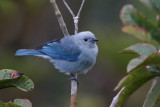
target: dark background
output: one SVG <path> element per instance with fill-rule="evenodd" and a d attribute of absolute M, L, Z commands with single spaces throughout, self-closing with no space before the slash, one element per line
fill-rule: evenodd
<path fill-rule="evenodd" d="M 70 81 L 67 79 L 70 77 L 58 72 L 52 65 L 50 62 L 44 59 L 32 56 L 24 56 L 20 57 L 14 56 L 16 50 L 24 48 L 25 49 L 29 49 L 38 47 L 46 42 L 54 39 L 64 37 L 59 27 L 57 20 L 55 16 L 51 5 L 48 0 L 0 0 L 0 69 L 5 69 L 5 68 L 18 70 L 18 71 L 23 73 L 34 81 L 35 85 L 35 89 L 31 92 L 26 93 L 19 90 L 15 88 L 11 88 L 0 90 L 0 100 L 7 102 L 15 98 L 27 98 L 33 103 L 33 107 L 69 107 L 70 99 Z M 100 41 L 98 42 L 99 52 L 96 65 L 85 75 L 79 75 L 80 84 L 78 87 L 78 107 L 108 107 L 116 94 L 113 90 L 121 78 L 126 75 L 126 66 L 128 62 L 133 56 L 129 55 L 122 55 L 118 53 L 121 50 L 126 47 L 135 43 L 141 42 L 131 36 L 126 34 L 121 31 L 122 24 L 119 17 L 120 11 L 122 7 L 126 4 L 133 4 L 136 8 L 140 10 L 147 16 L 151 18 L 155 19 L 155 16 L 150 15 L 151 11 L 150 11 L 141 3 L 137 0 L 86 0 L 86 2 L 80 17 L 79 27 L 79 31 L 84 31 L 88 30 L 93 32 Z M 130 97 L 125 104 L 124 107 L 141 107 L 150 84 L 146 84 Z M 73 21 L 71 16 L 68 11 L 65 7 L 61 0 L 57 0 L 57 3 L 63 15 L 69 31 L 72 35 L 74 32 Z M 77 10 L 78 11 L 81 1 L 82 0 L 66 0 L 76 14 Z"/>

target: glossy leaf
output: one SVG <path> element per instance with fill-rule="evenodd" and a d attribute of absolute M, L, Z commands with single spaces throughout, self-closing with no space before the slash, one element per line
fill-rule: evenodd
<path fill-rule="evenodd" d="M 160 0 L 149 0 L 150 2 L 153 6 L 155 10 L 157 10 L 160 14 Z"/>
<path fill-rule="evenodd" d="M 145 66 L 156 65 L 160 65 L 160 53 L 158 52 L 156 53 L 154 53 L 148 56 L 143 56 L 136 58 L 132 59 L 129 63 L 127 67 L 127 72 L 130 72 L 140 67 Z"/>
<path fill-rule="evenodd" d="M 121 80 L 117 86 L 116 86 L 114 90 L 119 90 L 123 87 L 128 85 L 132 85 L 134 83 L 138 81 L 140 81 L 144 79 L 148 80 L 156 76 L 159 76 L 160 74 L 156 72 L 145 71 L 144 69 L 140 69 L 136 70 L 128 74 L 128 75 L 121 79 Z"/>
<path fill-rule="evenodd" d="M 24 77 L 22 73 L 21 75 L 18 71 L 7 69 L 2 69 L 4 70 L 0 70 L 0 89 L 10 87 L 16 87 L 24 91 L 29 91 L 33 89 L 34 88 L 34 84 L 33 84 L 32 80 L 25 76 Z"/>
<path fill-rule="evenodd" d="M 140 0 L 142 3 L 151 9 L 153 9 L 153 7 L 150 2 L 149 0 Z"/>
<path fill-rule="evenodd" d="M 145 29 L 138 26 L 128 25 L 124 25 L 126 26 L 122 27 L 122 31 L 126 33 L 130 34 L 134 36 L 140 40 L 146 43 L 149 43 L 154 45 L 157 46 L 159 45 L 157 41 L 152 38 L 150 33 L 146 30 Z"/>
<path fill-rule="evenodd" d="M 160 95 L 160 82 L 156 82 L 158 83 L 156 85 L 155 83 L 151 85 L 155 85 L 151 92 L 147 98 L 144 104 L 144 107 L 155 107 L 156 103 L 159 101 Z"/>
<path fill-rule="evenodd" d="M 118 96 L 117 97 L 117 101 L 111 102 L 113 103 L 117 103 L 113 105 L 117 105 L 114 107 L 122 107 L 122 106 L 124 103 L 133 92 L 134 92 L 145 83 L 149 80 L 156 76 L 159 76 L 160 74 L 156 73 L 157 72 L 152 72 L 146 71 L 142 69 L 137 70 L 132 72 L 122 79 L 116 87 L 115 90 L 117 90 L 121 89 L 121 90 Z"/>
<path fill-rule="evenodd" d="M 126 54 L 136 54 L 142 56 L 147 56 L 153 53 L 157 52 L 157 49 L 152 45 L 144 43 L 139 43 L 135 44 L 127 48 L 126 48 L 119 53 Z"/>
<path fill-rule="evenodd" d="M 160 12 L 160 0 L 140 0 L 140 1 L 150 8 L 156 10 L 159 14 Z"/>
<path fill-rule="evenodd" d="M 144 29 L 150 33 L 152 37 L 153 38 L 159 42 L 160 42 L 160 28 L 159 30 L 158 26 L 155 25 L 141 13 L 136 10 L 132 5 L 127 5 L 122 8 L 120 16 L 122 21 L 125 25 L 131 25 L 138 26 Z"/>
<path fill-rule="evenodd" d="M 32 105 L 30 101 L 26 99 L 15 99 L 14 102 L 4 103 L 0 101 L 0 107 L 32 107 Z"/>
<path fill-rule="evenodd" d="M 147 57 L 148 56 L 140 56 L 142 57 L 134 58 L 131 60 L 130 61 L 127 66 L 127 72 L 130 72 L 134 70 L 139 67 L 140 67 L 140 66 L 144 61 Z"/>
<path fill-rule="evenodd" d="M 15 99 L 13 103 L 20 105 L 23 107 L 32 107 L 32 104 L 29 100 L 25 99 Z"/>
<path fill-rule="evenodd" d="M 123 7 L 120 13 L 120 17 L 123 23 L 123 24 L 128 25 L 137 25 L 136 21 L 134 20 L 133 19 L 132 15 L 130 14 L 134 11 L 132 10 L 135 10 L 133 6 L 134 5 L 127 5 L 123 6 Z"/>

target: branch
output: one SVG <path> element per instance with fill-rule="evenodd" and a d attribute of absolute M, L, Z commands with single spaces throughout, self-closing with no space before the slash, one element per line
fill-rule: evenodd
<path fill-rule="evenodd" d="M 64 36 L 69 36 L 70 35 L 68 31 L 65 23 L 63 19 L 63 17 L 61 13 L 62 12 L 60 12 L 55 0 L 50 0 L 50 4 L 51 3 L 54 10 L 56 16 L 58 20 L 59 24 Z"/>
<path fill-rule="evenodd" d="M 70 107 L 76 107 L 77 101 L 77 82 L 73 80 L 71 80 L 71 98 Z M 77 79 L 77 74 L 75 76 Z"/>
<path fill-rule="evenodd" d="M 50 2 L 51 2 L 57 18 L 61 29 L 64 35 L 65 36 L 69 36 L 69 34 L 65 23 L 62 16 L 61 12 L 59 10 L 55 0 L 50 0 Z M 82 2 L 79 10 L 77 14 L 77 15 L 76 17 L 72 10 L 69 6 L 65 0 L 63 0 L 63 4 L 64 3 L 66 7 L 69 11 L 73 18 L 75 29 L 75 33 L 76 35 L 78 31 L 78 27 L 79 17 L 83 7 L 85 0 L 82 0 Z M 77 99 L 77 82 L 73 80 L 71 80 L 71 100 L 70 107 L 76 107 Z M 75 77 L 77 78 L 77 73 Z"/>
<path fill-rule="evenodd" d="M 79 17 L 81 12 L 84 5 L 85 0 L 83 0 L 81 4 L 80 8 L 77 14 L 78 19 Z"/>
<path fill-rule="evenodd" d="M 76 17 L 74 17 L 74 21 L 75 29 L 75 35 L 78 31 L 78 24 L 80 16 L 80 14 L 84 5 L 85 0 L 82 1 L 82 2 L 79 10 Z"/>
<path fill-rule="evenodd" d="M 159 77 L 157 77 L 153 80 L 150 90 L 148 92 L 147 96 L 144 102 L 143 107 L 146 107 L 146 103 L 148 98 L 152 91 L 155 87 L 158 81 Z"/>
<path fill-rule="evenodd" d="M 76 16 L 65 0 L 62 0 L 64 4 L 69 11 L 73 18 L 75 29 L 76 30 L 74 31 L 76 35 L 78 31 L 78 25 L 80 14 L 84 5 L 85 0 L 82 0 L 82 2 L 79 10 Z M 73 80 L 71 80 L 71 100 L 70 107 L 76 107 L 77 99 L 77 82 Z M 76 77 L 77 79 L 77 75 L 76 73 Z"/>
<path fill-rule="evenodd" d="M 75 15 L 72 10 L 69 6 L 65 0 L 63 0 L 63 2 L 66 7 L 69 11 L 73 18 L 74 16 L 75 18 Z"/>
<path fill-rule="evenodd" d="M 76 16 L 75 15 L 72 10 L 69 6 L 65 0 L 63 0 L 63 2 L 66 7 L 69 11 L 73 18 L 74 22 L 75 30 L 75 34 L 77 34 L 78 30 L 78 24 L 80 16 L 80 14 L 84 5 L 85 1 L 86 0 L 82 0 L 82 2 L 79 10 Z"/>

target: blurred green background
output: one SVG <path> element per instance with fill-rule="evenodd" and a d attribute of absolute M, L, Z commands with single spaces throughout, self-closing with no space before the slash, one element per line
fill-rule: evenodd
<path fill-rule="evenodd" d="M 70 99 L 70 81 L 67 79 L 70 77 L 58 72 L 54 68 L 51 63 L 44 59 L 32 56 L 25 56 L 19 57 L 13 56 L 17 49 L 26 48 L 26 49 L 35 48 L 45 43 L 46 42 L 54 39 L 63 37 L 62 33 L 59 27 L 57 20 L 55 16 L 51 5 L 48 0 L 0 0 L 0 69 L 6 69 L 4 68 L 14 69 L 22 72 L 33 80 L 35 84 L 35 88 L 32 92 L 26 93 L 19 90 L 15 88 L 11 88 L 0 90 L 0 100 L 7 102 L 15 98 L 27 98 L 31 100 L 33 104 L 33 107 L 69 107 Z M 126 66 L 130 58 L 135 57 L 130 55 L 122 55 L 118 53 L 121 50 L 126 47 L 135 43 L 140 42 L 133 37 L 122 32 L 121 31 L 122 24 L 119 17 L 120 11 L 124 4 L 132 4 L 146 15 L 154 20 L 156 16 L 150 15 L 151 11 L 150 11 L 137 0 L 86 0 L 86 2 L 81 15 L 79 27 L 79 31 L 84 31 L 88 30 L 93 32 L 100 41 L 98 43 L 99 49 L 99 53 L 96 64 L 90 72 L 85 75 L 79 75 L 80 83 L 78 87 L 78 107 L 108 107 L 117 92 L 112 91 L 122 77 L 126 75 Z M 124 107 L 138 107 L 142 106 L 149 84 L 141 88 L 129 98 Z M 64 17 L 66 23 L 69 30 L 70 34 L 73 34 L 73 21 L 71 16 L 65 7 L 61 0 L 57 0 L 58 5 Z M 67 0 L 68 4 L 70 5 L 74 12 L 78 11 L 81 1 L 82 0 Z"/>

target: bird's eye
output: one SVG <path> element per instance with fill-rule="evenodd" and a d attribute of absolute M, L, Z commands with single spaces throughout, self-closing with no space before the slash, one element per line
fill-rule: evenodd
<path fill-rule="evenodd" d="M 87 40 L 89 39 L 84 39 L 85 42 L 89 41 Z"/>

